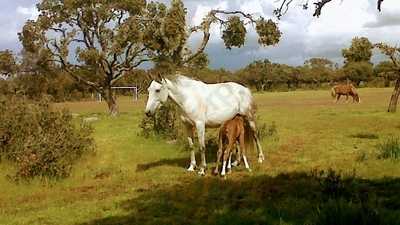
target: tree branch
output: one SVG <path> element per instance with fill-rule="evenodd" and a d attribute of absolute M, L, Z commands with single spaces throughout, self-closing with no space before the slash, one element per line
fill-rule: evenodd
<path fill-rule="evenodd" d="M 384 0 L 378 0 L 377 3 L 377 8 L 380 13 L 381 11 L 381 5 Z"/>
<path fill-rule="evenodd" d="M 314 3 L 315 7 L 315 11 L 313 15 L 315 18 L 315 16 L 318 17 L 322 14 L 321 13 L 322 9 L 325 5 L 326 4 L 332 1 L 333 0 L 321 0 L 320 2 L 316 2 Z"/>
<path fill-rule="evenodd" d="M 131 71 L 135 68 L 142 64 L 142 63 L 152 60 L 150 59 L 142 59 L 140 60 L 131 66 L 130 67 L 126 67 L 120 68 L 118 72 L 111 81 L 111 85 L 112 85 L 127 74 L 126 72 Z"/>
<path fill-rule="evenodd" d="M 86 80 L 79 76 L 74 73 L 69 67 L 70 66 L 69 64 L 64 58 L 61 54 L 61 49 L 56 42 L 55 40 L 52 44 L 55 49 L 56 49 L 58 53 L 56 53 L 52 51 L 50 51 L 53 56 L 58 58 L 58 60 L 57 60 L 61 65 L 64 70 L 65 71 L 74 79 L 79 83 L 80 82 L 82 82 L 87 85 L 95 89 L 95 90 L 100 92 L 101 90 L 97 84 L 93 82 Z M 46 47 L 50 50 L 51 50 L 47 44 Z M 75 67 L 80 67 L 77 65 L 75 65 Z"/>

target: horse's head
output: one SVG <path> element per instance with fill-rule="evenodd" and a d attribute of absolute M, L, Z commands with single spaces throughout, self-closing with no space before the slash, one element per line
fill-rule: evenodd
<path fill-rule="evenodd" d="M 361 101 L 357 91 L 353 85 L 351 83 L 351 87 L 350 94 L 353 98 L 353 101 L 356 101 L 358 103 L 362 102 Z"/>
<path fill-rule="evenodd" d="M 168 90 L 165 84 L 166 83 L 164 79 L 163 79 L 161 83 L 159 83 L 153 80 L 150 85 L 148 89 L 148 100 L 146 105 L 145 114 L 148 116 L 153 115 L 158 108 L 159 108 L 161 104 L 167 101 L 168 97 Z"/>

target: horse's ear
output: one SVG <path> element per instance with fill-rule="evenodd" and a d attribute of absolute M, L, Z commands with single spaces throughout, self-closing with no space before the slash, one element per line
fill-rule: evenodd
<path fill-rule="evenodd" d="M 159 82 L 163 82 L 164 79 L 160 72 L 157 73 L 157 79 L 158 77 L 157 81 Z"/>

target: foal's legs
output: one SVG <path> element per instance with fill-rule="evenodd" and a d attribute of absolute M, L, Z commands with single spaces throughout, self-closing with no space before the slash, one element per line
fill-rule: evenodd
<path fill-rule="evenodd" d="M 192 172 L 193 171 L 194 171 L 196 167 L 195 150 L 193 146 L 194 132 L 194 126 L 191 124 L 187 122 L 184 122 L 185 128 L 186 128 L 187 136 L 189 137 L 187 137 L 190 149 L 190 155 L 191 161 L 189 166 L 187 170 Z"/>
<path fill-rule="evenodd" d="M 196 128 L 198 136 L 200 147 L 201 159 L 201 163 L 199 172 L 199 175 L 205 175 L 206 164 L 205 149 L 205 123 L 203 122 L 196 122 Z"/>
<path fill-rule="evenodd" d="M 231 153 L 234 141 L 231 137 L 229 137 L 228 144 L 226 148 L 225 149 L 223 157 L 223 162 L 222 167 L 221 176 L 225 176 L 226 172 L 226 167 L 228 158 Z"/>
<path fill-rule="evenodd" d="M 231 171 L 232 164 L 231 166 L 232 163 L 231 162 L 232 155 L 232 151 L 229 151 L 229 155 L 227 165 L 227 170 L 229 174 Z"/>
<path fill-rule="evenodd" d="M 242 151 L 238 142 L 236 145 L 237 150 L 236 152 L 236 156 L 235 160 L 232 164 L 233 167 L 239 166 L 239 165 L 241 161 L 241 151 Z M 231 155 L 232 157 L 232 154 Z"/>

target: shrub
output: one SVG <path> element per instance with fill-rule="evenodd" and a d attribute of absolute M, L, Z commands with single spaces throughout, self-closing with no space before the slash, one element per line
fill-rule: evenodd
<path fill-rule="evenodd" d="M 393 137 L 378 145 L 378 149 L 380 153 L 379 152 L 378 158 L 383 159 L 399 159 L 400 157 L 400 139 Z"/>
<path fill-rule="evenodd" d="M 67 110 L 57 111 L 51 109 L 48 100 L 44 100 L 34 103 L 30 103 L 25 100 L 14 97 L 0 99 L 0 159 L 6 159 L 16 163 L 17 171 L 13 177 L 17 180 L 21 178 L 26 179 L 37 176 L 41 177 L 62 178 L 69 176 L 73 165 L 84 153 L 93 151 L 93 140 L 90 136 L 92 132 L 92 128 L 86 125 L 77 128 L 73 123 L 71 114 Z"/>
<path fill-rule="evenodd" d="M 172 103 L 166 103 L 161 106 L 154 115 L 150 117 L 144 116 L 139 126 L 141 130 L 141 135 L 147 138 L 151 136 L 160 136 L 172 139 L 176 139 L 180 136 L 181 138 L 184 131 L 182 126 L 183 126 L 179 118 L 178 108 Z"/>
<path fill-rule="evenodd" d="M 329 199 L 328 201 L 321 204 L 316 211 L 316 225 L 340 225 L 351 224 L 370 225 L 389 224 L 393 223 L 383 223 L 384 219 L 378 212 L 376 205 L 370 206 L 369 204 L 361 202 L 357 202 L 348 201 L 344 199 L 340 198 L 341 199 Z"/>
<path fill-rule="evenodd" d="M 264 123 L 257 122 L 258 126 L 258 136 L 262 141 L 265 138 L 270 138 L 276 136 L 278 132 L 277 127 L 274 121 L 270 124 L 272 125 L 266 125 L 268 124 Z"/>

